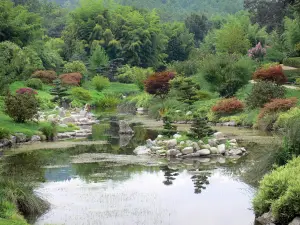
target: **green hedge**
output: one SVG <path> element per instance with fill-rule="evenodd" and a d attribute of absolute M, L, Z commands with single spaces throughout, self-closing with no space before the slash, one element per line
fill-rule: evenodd
<path fill-rule="evenodd" d="M 300 57 L 294 57 L 292 58 L 287 58 L 283 60 L 283 64 L 286 66 L 297 67 L 295 68 L 300 68 Z"/>
<path fill-rule="evenodd" d="M 253 202 L 255 213 L 258 215 L 262 215 L 262 214 L 270 211 L 278 223 L 279 224 L 287 224 L 292 221 L 295 217 L 299 215 L 300 209 L 300 157 L 299 157 L 292 160 L 287 164 L 285 166 L 279 167 L 269 174 L 264 177 L 260 184 L 258 192 Z"/>
<path fill-rule="evenodd" d="M 295 82 L 297 78 L 300 78 L 300 69 L 296 69 L 292 70 L 284 70 L 284 73 L 287 78 L 288 78 L 288 82 L 292 82 L 293 83 Z"/>

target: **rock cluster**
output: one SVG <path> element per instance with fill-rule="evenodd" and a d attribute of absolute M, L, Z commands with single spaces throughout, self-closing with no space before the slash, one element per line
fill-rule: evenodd
<path fill-rule="evenodd" d="M 171 157 L 182 158 L 205 157 L 212 155 L 238 156 L 246 154 L 246 149 L 238 146 L 237 141 L 234 139 L 230 140 L 226 139 L 223 133 L 219 132 L 214 133 L 212 138 L 208 140 L 208 144 L 205 144 L 201 139 L 197 142 L 189 140 L 179 142 L 178 139 L 182 136 L 176 133 L 172 139 L 165 140 L 160 134 L 155 140 L 147 140 L 146 145 L 137 147 L 134 151 L 135 154 L 140 155 L 154 155 Z"/>

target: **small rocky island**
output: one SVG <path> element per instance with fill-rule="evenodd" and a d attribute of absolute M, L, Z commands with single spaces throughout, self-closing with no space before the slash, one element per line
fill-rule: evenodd
<path fill-rule="evenodd" d="M 197 141 L 187 140 L 181 140 L 183 136 L 179 134 L 175 134 L 172 139 L 166 139 L 163 135 L 159 135 L 155 140 L 148 139 L 146 145 L 140 146 L 135 149 L 134 152 L 137 155 L 156 155 L 161 157 L 184 158 L 206 157 L 215 155 L 234 156 L 241 156 L 247 153 L 245 147 L 239 147 L 237 141 L 234 139 L 227 139 L 225 135 L 221 132 L 217 132 L 212 135 L 212 137 L 206 141 L 202 140 Z"/>

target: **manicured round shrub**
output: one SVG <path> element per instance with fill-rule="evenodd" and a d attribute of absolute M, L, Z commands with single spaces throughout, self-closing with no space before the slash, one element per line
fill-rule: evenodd
<path fill-rule="evenodd" d="M 82 75 L 79 73 L 66 73 L 68 74 L 63 74 L 59 76 L 59 78 L 61 81 L 63 85 L 78 86 L 79 86 L 82 78 Z"/>
<path fill-rule="evenodd" d="M 220 115 L 229 115 L 237 113 L 243 111 L 244 107 L 244 105 L 241 101 L 234 97 L 233 98 L 223 99 L 221 101 L 217 102 L 217 104 L 212 107 L 212 111 L 217 114 Z"/>
<path fill-rule="evenodd" d="M 283 70 L 281 66 L 279 65 L 277 66 L 275 66 L 264 69 L 265 68 L 261 68 L 254 73 L 253 78 L 255 80 L 259 80 L 275 82 L 277 84 L 283 84 L 287 82 L 287 78 L 283 72 Z"/>
<path fill-rule="evenodd" d="M 265 104 L 276 98 L 283 98 L 286 92 L 284 87 L 280 86 L 277 85 L 272 82 L 268 81 L 259 81 L 253 85 L 251 92 L 249 94 L 246 99 L 246 103 L 247 107 L 251 109 L 263 107 Z"/>
<path fill-rule="evenodd" d="M 66 73 L 78 73 L 85 74 L 87 71 L 85 64 L 81 61 L 72 61 L 74 62 L 69 62 L 64 65 L 64 67 L 63 72 Z"/>
<path fill-rule="evenodd" d="M 31 77 L 33 78 L 37 78 L 41 80 L 43 83 L 48 84 L 52 84 L 55 79 L 57 79 L 57 75 L 55 71 L 49 70 L 38 70 L 33 73 Z"/>
<path fill-rule="evenodd" d="M 110 82 L 108 78 L 101 76 L 96 76 L 92 79 L 92 83 L 94 87 L 95 87 L 97 91 L 101 91 L 110 85 Z"/>
<path fill-rule="evenodd" d="M 89 91 L 81 87 L 75 87 L 71 89 L 71 97 L 72 99 L 81 101 L 86 102 L 90 101 L 92 99 L 91 95 Z"/>
<path fill-rule="evenodd" d="M 35 95 L 38 93 L 36 91 L 30 88 L 21 88 L 15 91 L 17 92 L 15 93 L 20 94 L 26 94 Z"/>
<path fill-rule="evenodd" d="M 38 101 L 34 93 L 25 92 L 23 93 L 19 92 L 21 93 L 16 93 L 16 95 L 11 95 L 10 93 L 6 96 L 4 101 L 5 103 L 5 113 L 10 116 L 13 120 L 19 123 L 22 123 L 28 120 L 32 120 L 37 114 L 38 110 Z"/>
<path fill-rule="evenodd" d="M 27 86 L 34 89 L 41 90 L 42 90 L 43 86 L 43 83 L 40 79 L 36 78 L 32 78 L 26 81 L 26 86 Z"/>
<path fill-rule="evenodd" d="M 266 104 L 265 104 L 264 108 L 261 109 L 259 116 L 259 118 L 263 118 L 265 115 L 273 113 L 283 112 L 288 110 L 296 106 L 297 100 L 297 98 L 293 97 L 294 98 L 280 99 L 276 99 L 270 100 L 272 101 Z"/>
<path fill-rule="evenodd" d="M 10 134 L 10 131 L 8 129 L 4 128 L 0 128 L 0 140 L 5 138 L 9 138 Z"/>

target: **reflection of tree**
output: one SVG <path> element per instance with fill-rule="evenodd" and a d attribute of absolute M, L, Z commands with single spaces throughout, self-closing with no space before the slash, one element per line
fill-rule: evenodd
<path fill-rule="evenodd" d="M 194 184 L 194 189 L 195 187 L 194 193 L 196 194 L 200 194 L 202 192 L 202 188 L 204 190 L 209 183 L 208 179 L 208 175 L 210 174 L 206 173 L 206 174 L 203 173 L 199 174 L 197 174 L 192 176 L 191 178 Z"/>
<path fill-rule="evenodd" d="M 172 169 L 167 166 L 161 166 L 161 171 L 165 172 L 164 173 L 165 179 L 163 182 L 164 184 L 168 186 L 168 185 L 172 185 L 174 180 L 176 179 L 175 177 L 179 175 L 178 170 L 176 169 Z"/>

